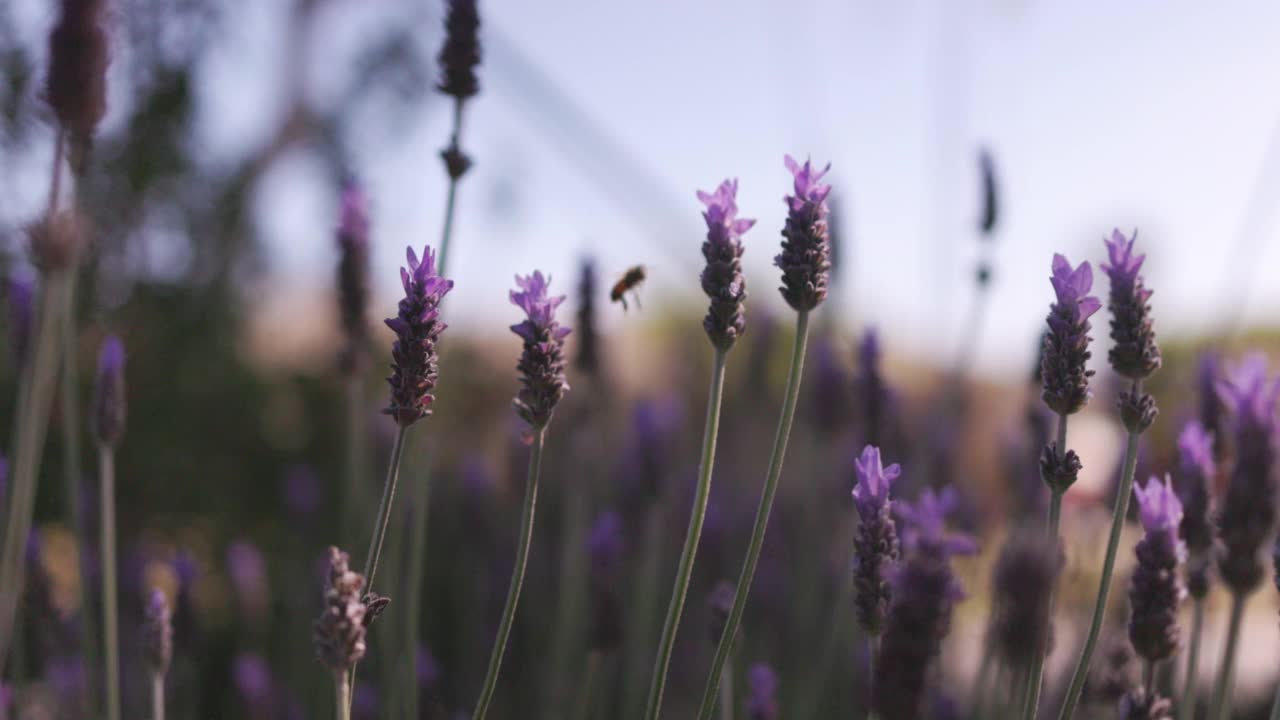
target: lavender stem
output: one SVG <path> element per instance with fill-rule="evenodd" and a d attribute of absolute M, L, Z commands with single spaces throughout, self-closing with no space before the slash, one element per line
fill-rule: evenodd
<path fill-rule="evenodd" d="M 365 479 L 365 465 L 366 457 L 364 420 L 366 409 L 363 379 L 358 371 L 347 378 L 347 400 L 346 482 L 345 507 L 342 517 L 347 526 L 343 537 L 354 544 L 360 522 L 366 517 L 367 507 L 367 493 Z"/>
<path fill-rule="evenodd" d="M 531 543 L 536 505 L 540 469 L 546 432 L 544 426 L 533 430 L 533 439 L 529 462 L 519 542 L 506 601 L 490 658 L 483 687 L 473 715 L 473 720 L 481 720 L 485 717 L 494 694 L 503 657 L 521 592 Z"/>
<path fill-rule="evenodd" d="M 1121 533 L 1129 507 L 1135 471 L 1140 432 L 1129 432 L 1127 440 L 1120 485 L 1115 500 L 1112 524 L 1099 587 L 1088 635 L 1075 669 L 1058 720 L 1067 720 L 1072 717 L 1079 700 L 1097 642 L 1106 608 Z M 1138 393 L 1139 383 L 1134 381 L 1134 395 Z"/>
<path fill-rule="evenodd" d="M 1246 597 L 1243 593 L 1234 592 L 1226 644 L 1207 720 L 1227 720 L 1230 716 L 1238 642 Z"/>
<path fill-rule="evenodd" d="M 390 454 L 390 458 L 379 507 L 378 515 L 376 519 L 365 564 L 366 592 L 372 592 L 374 588 L 373 582 L 390 520 L 392 508 L 408 427 L 399 426 Z"/>
<path fill-rule="evenodd" d="M 1205 613 L 1204 597 L 1197 597 L 1194 601 L 1193 620 L 1183 687 L 1183 694 L 1179 704 L 1179 720 L 1193 720 L 1197 694 L 1200 645 Z"/>
<path fill-rule="evenodd" d="M 441 275 L 445 275 L 455 213 L 457 187 L 461 176 L 455 177 L 450 173 L 441 243 L 439 249 L 438 261 Z M 455 98 L 453 117 L 453 126 L 450 147 L 460 148 L 463 125 L 463 114 L 464 100 Z"/>
<path fill-rule="evenodd" d="M 121 715 L 120 706 L 119 648 L 115 500 L 115 473 L 114 452 L 110 445 L 101 442 L 99 448 L 100 468 L 101 546 L 104 631 L 105 687 L 107 715 L 108 720 L 120 720 Z"/>
<path fill-rule="evenodd" d="M 421 587 L 423 579 L 426 550 L 427 515 L 429 511 L 430 487 L 429 469 L 423 471 L 422 481 L 415 483 L 412 493 L 412 523 L 409 552 L 409 576 L 407 590 L 405 639 L 408 643 L 406 669 L 402 675 L 405 679 L 404 693 L 406 718 L 419 718 L 418 681 L 418 657 L 417 646 L 421 597 Z"/>
<path fill-rule="evenodd" d="M 351 687 L 354 679 L 348 671 L 339 671 L 334 674 L 335 694 L 335 719 L 340 720 L 351 720 Z"/>
<path fill-rule="evenodd" d="M 657 720 L 660 712 L 668 669 L 674 644 L 686 598 L 709 499 L 716 447 L 727 353 L 718 347 L 715 351 L 705 422 L 698 481 L 685 540 L 654 666 L 653 675 L 645 716 L 646 720 Z"/>
<path fill-rule="evenodd" d="M 573 717 L 577 720 L 587 720 L 591 717 L 590 713 L 594 692 L 596 679 L 598 675 L 603 658 L 601 650 L 593 649 L 588 654 L 586 667 L 580 685 L 578 698 L 575 704 L 576 708 Z"/>
<path fill-rule="evenodd" d="M 719 705 L 720 711 L 720 720 L 733 720 L 735 707 L 734 686 L 734 675 L 733 660 L 731 656 L 728 665 L 727 672 L 721 685 L 720 701 Z"/>
<path fill-rule="evenodd" d="M 165 679 L 163 673 L 152 673 L 152 690 L 151 694 L 152 702 L 152 720 L 164 720 L 165 716 Z"/>
<path fill-rule="evenodd" d="M 794 344 L 782 411 L 772 451 L 769 469 L 758 508 L 744 566 L 736 587 L 734 601 L 728 621 L 719 643 L 702 700 L 698 720 L 711 720 L 721 676 L 744 612 L 747 598 L 762 548 L 769 517 L 778 486 L 787 444 L 798 399 L 808 334 L 809 310 L 800 310 L 797 314 L 797 321 Z"/>
<path fill-rule="evenodd" d="M 1056 585 L 1055 581 L 1049 592 L 1047 616 L 1048 621 L 1043 629 L 1044 633 L 1038 648 L 1032 660 L 1029 683 L 1023 709 L 1022 716 L 1027 720 L 1033 720 L 1038 710 L 1043 682 L 1043 669 L 1046 658 L 1049 633 L 1051 632 Z M 1048 512 L 1047 533 L 1056 545 L 1060 545 L 1060 526 L 1062 499 L 1064 493 L 1053 490 L 1051 494 L 1051 498 Z M 1068 414 L 1059 413 L 1057 431 L 1057 452 L 1066 454 L 1067 448 L 1066 444 L 1068 421 Z"/>

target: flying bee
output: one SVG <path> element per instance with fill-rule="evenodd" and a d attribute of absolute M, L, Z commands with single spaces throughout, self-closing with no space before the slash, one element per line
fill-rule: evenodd
<path fill-rule="evenodd" d="M 646 272 L 644 266 L 638 265 L 627 270 L 612 288 L 610 297 L 613 302 L 621 302 L 625 312 L 628 308 L 626 297 L 627 293 L 631 294 L 640 308 L 639 296 L 636 288 L 646 279 Z"/>

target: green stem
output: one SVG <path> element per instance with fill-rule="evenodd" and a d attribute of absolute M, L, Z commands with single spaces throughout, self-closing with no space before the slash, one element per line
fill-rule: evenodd
<path fill-rule="evenodd" d="M 1179 720 L 1193 720 L 1195 711 L 1198 681 L 1199 653 L 1205 613 L 1205 603 L 1204 598 L 1195 598 L 1193 609 L 1193 622 L 1189 644 L 1182 698 L 1179 703 Z"/>
<path fill-rule="evenodd" d="M 1038 712 L 1043 682 L 1043 672 L 1051 629 L 1056 592 L 1056 587 L 1051 587 L 1048 602 L 1048 609 L 1045 626 L 1037 650 L 1033 656 L 1026 693 L 1022 708 L 1022 717 L 1026 720 L 1033 720 Z M 1051 499 L 1048 511 L 1047 534 L 1056 547 L 1060 546 L 1060 527 L 1062 500 L 1064 492 L 1054 490 L 1051 494 Z M 1056 452 L 1063 455 L 1067 452 L 1066 442 L 1068 423 L 1068 415 L 1060 413 L 1058 418 Z"/>
<path fill-rule="evenodd" d="M 407 434 L 407 427 L 401 426 L 398 430 L 391 451 L 388 469 L 384 484 L 378 512 L 365 563 L 366 591 L 371 592 L 374 587 L 374 581 L 388 526 L 390 522 L 400 466 Z"/>
<path fill-rule="evenodd" d="M 1234 592 L 1226 644 L 1216 684 L 1208 720 L 1227 720 L 1230 715 L 1238 643 L 1246 595 Z"/>
<path fill-rule="evenodd" d="M 577 720 L 589 720 L 596 680 L 602 661 L 602 652 L 598 650 L 591 650 L 588 655 L 586 667 L 580 685 L 578 698 L 575 704 L 575 709 L 573 717 Z"/>
<path fill-rule="evenodd" d="M 442 235 L 438 256 L 439 274 L 444 275 L 447 261 L 455 214 L 458 180 L 450 176 L 447 194 Z M 463 101 L 456 99 L 454 107 L 451 147 L 456 147 L 460 149 L 463 124 Z"/>
<path fill-rule="evenodd" d="M 152 673 L 152 690 L 151 694 L 152 702 L 152 720 L 164 720 L 165 716 L 165 677 L 163 673 Z"/>
<path fill-rule="evenodd" d="M 645 511 L 645 525 L 642 555 L 636 571 L 635 589 L 631 594 L 634 600 L 627 610 L 628 621 L 622 645 L 627 651 L 623 668 L 621 703 L 622 713 L 618 720 L 639 720 L 645 710 L 646 689 L 644 670 L 649 668 L 657 633 L 656 628 L 660 600 L 659 584 L 662 572 L 666 534 L 666 515 L 660 497 L 651 501 Z"/>
<path fill-rule="evenodd" d="M 55 358 L 62 306 L 64 273 L 54 272 L 46 277 L 41 289 L 38 307 L 39 317 L 34 348 L 24 367 L 15 419 L 11 485 L 8 501 L 8 516 L 4 526 L 4 542 L 0 554 L 0 675 L 9 656 L 18 604 L 25 573 L 24 552 L 33 517 L 35 495 L 52 401 L 53 386 L 58 365 Z"/>
<path fill-rule="evenodd" d="M 727 352 L 717 348 L 714 357 L 704 430 L 698 480 L 687 532 L 653 670 L 653 675 L 645 716 L 646 720 L 657 720 L 660 712 L 668 669 L 675 640 L 686 598 L 709 499 L 719 423 Z"/>
<path fill-rule="evenodd" d="M 1076 666 L 1058 720 L 1066 720 L 1073 717 L 1082 691 L 1104 618 L 1120 538 L 1130 502 L 1140 436 L 1140 432 L 1129 432 L 1127 442 L 1120 485 L 1115 499 L 1112 524 L 1093 614 L 1087 638 Z"/>
<path fill-rule="evenodd" d="M 428 470 L 413 490 L 413 521 L 409 552 L 409 565 L 408 600 L 406 604 L 406 640 L 408 644 L 406 662 L 407 667 L 405 693 L 406 717 L 415 718 L 419 717 L 418 686 L 417 645 L 419 626 L 421 597 L 426 551 L 427 527 L 427 515 L 429 511 L 430 485 L 430 474 Z"/>
<path fill-rule="evenodd" d="M 115 490 L 115 469 L 113 448 L 105 443 L 99 445 L 101 492 L 100 502 L 101 516 L 102 600 L 103 604 L 105 677 L 105 693 L 108 720 L 120 720 L 120 697 L 118 607 L 116 545 Z"/>
<path fill-rule="evenodd" d="M 732 656 L 728 663 L 727 671 L 721 685 L 720 700 L 719 704 L 720 714 L 720 720 L 733 720 L 735 708 L 734 685 L 734 665 Z"/>
<path fill-rule="evenodd" d="M 808 331 L 809 315 L 808 311 L 800 311 L 797 318 L 796 333 L 782 411 L 774 443 L 768 472 L 755 519 L 745 562 L 736 587 L 734 601 L 727 624 L 720 640 L 703 695 L 698 720 L 711 720 L 721 676 L 744 613 L 747 598 L 762 548 L 772 506 L 777 490 L 800 388 Z"/>
<path fill-rule="evenodd" d="M 530 549 L 535 515 L 539 476 L 546 431 L 545 427 L 536 429 L 531 449 L 518 548 L 505 605 L 491 654 L 485 679 L 473 716 L 473 720 L 482 720 L 486 715 L 495 690 L 503 657 L 519 600 Z"/>
<path fill-rule="evenodd" d="M 350 677 L 348 671 L 339 671 L 334 674 L 335 696 L 335 719 L 340 720 L 350 720 L 351 716 L 352 684 L 354 679 Z"/>

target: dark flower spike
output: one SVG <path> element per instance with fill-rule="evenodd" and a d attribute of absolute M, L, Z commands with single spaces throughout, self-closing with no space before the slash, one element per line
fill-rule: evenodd
<path fill-rule="evenodd" d="M 1223 402 L 1217 390 L 1221 377 L 1221 357 L 1215 352 L 1210 351 L 1202 354 L 1199 359 L 1196 376 L 1199 421 L 1212 437 L 1222 439 L 1221 428 L 1224 413 Z M 1218 442 L 1215 448 L 1215 459 L 1221 459 L 1225 448 L 1223 442 Z"/>
<path fill-rule="evenodd" d="M 999 656 L 1012 667 L 1028 667 L 1041 646 L 1040 640 L 1050 628 L 1051 595 L 1064 563 L 1060 547 L 1041 532 L 1024 531 L 1012 534 L 1006 542 L 994 570 L 992 584 L 994 601 L 993 616 L 989 639 Z"/>
<path fill-rule="evenodd" d="M 445 21 L 446 39 L 437 59 L 441 73 L 438 88 L 441 92 L 462 101 L 477 94 L 479 90 L 476 68 L 481 60 L 481 49 L 478 36 L 480 22 L 476 0 L 449 0 Z"/>
<path fill-rule="evenodd" d="M 1121 392 L 1117 400 L 1117 405 L 1122 424 L 1129 433 L 1141 433 L 1147 431 L 1159 413 L 1153 396 L 1134 385 L 1128 389 Z"/>
<path fill-rule="evenodd" d="M 1104 240 L 1110 260 L 1101 266 L 1110 279 L 1109 308 L 1113 317 L 1111 321 L 1111 336 L 1115 343 L 1109 354 L 1110 363 L 1117 373 L 1132 380 L 1142 380 L 1161 366 L 1161 357 L 1152 328 L 1149 301 L 1152 291 L 1145 288 L 1140 271 L 1146 255 L 1134 254 L 1135 233 L 1128 239 L 1116 228 L 1109 239 Z"/>
<path fill-rule="evenodd" d="M 1040 473 L 1042 479 L 1052 492 L 1059 494 L 1065 493 L 1076 481 L 1082 465 L 1077 453 L 1073 450 L 1067 450 L 1065 454 L 1060 453 L 1055 442 L 1044 446 L 1040 459 Z"/>
<path fill-rule="evenodd" d="M 1276 403 L 1280 393 L 1280 380 L 1268 377 L 1267 358 L 1256 353 L 1247 357 L 1229 373 L 1228 379 L 1218 386 L 1229 416 L 1228 426 L 1233 438 L 1233 461 L 1226 494 L 1223 499 L 1217 523 L 1221 540 L 1218 568 L 1221 576 L 1229 588 L 1242 595 L 1252 592 L 1263 579 L 1264 568 L 1258 556 L 1263 544 L 1275 525 L 1277 484 L 1275 474 Z"/>
<path fill-rule="evenodd" d="M 988 238 L 992 235 L 998 220 L 998 192 L 993 157 L 989 150 L 984 147 L 979 150 L 979 166 L 982 184 L 982 209 L 979 221 L 979 230 L 984 238 Z"/>
<path fill-rule="evenodd" d="M 621 644 L 623 631 L 622 606 L 617 587 L 619 568 L 623 547 L 622 524 L 621 517 L 615 512 L 610 511 L 603 514 L 597 519 L 588 536 L 587 551 L 591 562 L 589 580 L 592 602 L 590 644 L 593 649 L 607 651 L 615 649 Z"/>
<path fill-rule="evenodd" d="M 369 294 L 369 225 L 367 200 L 361 188 L 354 180 L 348 179 L 342 186 L 339 222 L 336 237 L 340 253 L 337 282 L 338 286 L 340 319 L 346 342 L 340 360 L 340 368 L 347 373 L 354 373 L 360 369 L 368 339 L 368 328 L 365 320 Z"/>
<path fill-rule="evenodd" d="M 71 147 L 70 159 L 72 168 L 78 172 L 83 170 L 94 130 L 106 112 L 106 72 L 109 60 L 108 38 L 102 27 L 104 0 L 62 0 L 60 18 L 49 35 L 49 70 L 46 87 L 46 97 L 63 130 L 68 133 Z"/>
<path fill-rule="evenodd" d="M 29 351 L 34 318 L 33 313 L 34 283 L 32 277 L 26 273 L 11 270 L 8 280 L 8 291 L 7 295 L 10 350 L 14 369 L 20 372 L 25 365 Z"/>
<path fill-rule="evenodd" d="M 738 209 L 736 203 L 737 179 L 723 181 L 714 193 L 697 192 L 697 197 L 707 207 L 703 214 L 708 230 L 702 249 L 706 264 L 701 276 L 702 289 L 710 299 L 710 306 L 704 321 L 704 329 L 714 346 L 721 351 L 728 351 L 745 330 L 744 308 L 747 292 L 741 266 L 743 250 L 741 236 L 755 224 L 756 220 L 737 217 Z"/>
<path fill-rule="evenodd" d="M 879 448 L 868 445 L 855 463 L 857 484 L 852 492 L 856 511 L 860 520 L 854 543 L 854 575 L 855 601 L 858 623 L 868 635 L 877 635 L 882 630 L 890 599 L 889 574 L 899 555 L 899 543 L 895 524 L 891 512 L 892 502 L 889 497 L 890 485 L 901 475 L 900 467 L 896 464 L 883 468 Z"/>
<path fill-rule="evenodd" d="M 569 328 L 560 326 L 555 317 L 556 308 L 563 302 L 566 296 L 548 296 L 549 278 L 537 270 L 527 277 L 515 276 L 518 289 L 510 292 L 510 302 L 526 312 L 526 320 L 511 326 L 511 330 L 523 340 L 523 352 L 517 366 L 522 386 L 513 403 L 517 413 L 534 431 L 544 428 L 550 420 L 557 404 L 569 388 L 565 377 L 564 340 L 571 332 Z"/>
<path fill-rule="evenodd" d="M 977 542 L 966 534 L 947 531 L 946 518 L 959 506 L 959 497 L 954 488 L 948 485 L 937 493 L 931 488 L 925 489 L 914 503 L 903 502 L 896 504 L 894 509 L 904 524 L 902 535 L 904 547 L 910 552 L 924 545 L 935 547 L 947 556 L 975 554 L 978 550 Z"/>
<path fill-rule="evenodd" d="M 1064 256 L 1057 254 L 1053 258 L 1051 282 L 1056 295 L 1056 302 L 1051 306 L 1047 321 L 1049 331 L 1045 334 L 1042 357 L 1043 400 L 1052 410 L 1063 415 L 1072 414 L 1083 408 L 1090 398 L 1089 379 L 1094 373 L 1086 367 L 1091 354 L 1088 349 L 1091 339 L 1089 318 L 1101 308 L 1100 300 L 1088 294 L 1092 287 L 1092 269 L 1087 261 L 1074 268 Z"/>
<path fill-rule="evenodd" d="M 782 252 L 775 257 L 774 264 L 783 271 L 781 293 L 789 305 L 798 312 L 806 312 L 814 309 L 826 298 L 830 265 L 830 252 L 827 223 L 828 207 L 826 201 L 832 187 L 820 182 L 830 168 L 829 164 L 820 171 L 814 169 L 809 160 L 800 166 L 789 154 L 785 159 L 786 168 L 794 175 L 794 194 L 784 197 L 788 207 L 788 215 L 783 232 Z"/>
<path fill-rule="evenodd" d="M 1167 474 L 1163 481 L 1153 476 L 1144 486 L 1133 489 L 1139 505 L 1139 514 L 1145 533 L 1135 548 L 1138 561 L 1131 581 L 1129 636 L 1136 652 L 1150 662 L 1155 663 L 1170 658 L 1179 648 L 1178 608 L 1185 595 L 1180 568 L 1187 555 L 1186 546 L 1177 534 L 1183 518 L 1182 505 L 1172 486 L 1172 479 Z"/>
<path fill-rule="evenodd" d="M 1208 593 L 1212 560 L 1210 554 L 1214 539 L 1214 529 L 1211 513 L 1211 501 L 1216 475 L 1213 438 L 1199 421 L 1192 420 L 1185 425 L 1178 438 L 1179 460 L 1176 488 L 1184 511 L 1179 533 L 1189 550 L 1187 581 L 1190 594 L 1197 598 L 1203 598 Z"/>
<path fill-rule="evenodd" d="M 159 588 L 152 590 L 146 611 L 143 629 L 144 646 L 148 667 L 154 675 L 166 675 L 172 659 L 173 645 L 173 633 L 170 610 L 166 595 Z"/>
<path fill-rule="evenodd" d="M 857 366 L 854 382 L 854 395 L 859 407 L 858 420 L 863 440 L 870 445 L 883 446 L 886 441 L 888 418 L 891 400 L 890 391 L 881 373 L 880 366 L 881 351 L 879 337 L 875 328 L 867 328 L 857 345 Z"/>
<path fill-rule="evenodd" d="M 599 339 L 596 324 L 597 277 L 595 262 L 588 258 L 581 261 L 578 287 L 578 306 L 576 316 L 576 326 L 578 330 L 574 366 L 577 371 L 590 376 L 598 376 L 601 368 Z"/>
<path fill-rule="evenodd" d="M 407 249 L 407 266 L 400 271 L 405 296 L 399 303 L 397 316 L 384 321 L 396 335 L 392 350 L 392 373 L 388 380 L 390 387 L 390 405 L 382 412 L 392 416 L 401 427 L 407 427 L 432 413 L 433 391 L 438 379 L 438 357 L 436 347 L 440 334 L 448 326 L 439 319 L 439 307 L 443 297 L 453 288 L 454 282 L 437 275 L 435 265 L 435 252 L 427 246 L 420 261 L 411 247 Z"/>
<path fill-rule="evenodd" d="M 100 353 L 97 374 L 97 382 L 93 410 L 93 427 L 99 443 L 113 447 L 118 444 L 124 432 L 126 416 L 126 400 L 124 370 L 125 354 L 123 343 L 116 336 L 108 336 L 104 341 Z"/>
<path fill-rule="evenodd" d="M 748 673 L 748 696 L 746 705 L 748 720 L 777 720 L 779 716 L 779 709 L 776 697 L 778 683 L 776 675 L 768 665 L 763 663 L 757 663 L 751 667 Z"/>
<path fill-rule="evenodd" d="M 366 624 L 365 620 L 366 606 L 361 598 L 365 580 L 363 576 L 350 570 L 348 555 L 332 546 L 329 550 L 329 581 L 324 593 L 325 605 L 324 610 L 314 626 L 314 641 L 319 658 L 335 672 L 349 671 L 365 654 Z"/>

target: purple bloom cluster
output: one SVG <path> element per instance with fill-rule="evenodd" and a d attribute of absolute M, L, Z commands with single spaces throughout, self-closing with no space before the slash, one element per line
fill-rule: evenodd
<path fill-rule="evenodd" d="M 118 444 L 124 432 L 126 416 L 126 399 L 124 369 L 125 355 L 123 343 L 116 336 L 108 336 L 104 341 L 100 352 L 97 373 L 97 382 L 93 408 L 93 425 L 98 441 L 104 445 L 113 446 Z"/>
<path fill-rule="evenodd" d="M 314 626 L 314 641 L 319 658 L 335 672 L 350 670 L 366 653 L 366 606 L 361 597 L 365 582 L 364 576 L 350 570 L 348 555 L 332 546 L 329 550 L 329 581 L 324 593 L 325 605 L 324 610 Z"/>
<path fill-rule="evenodd" d="M 889 496 L 891 484 L 900 477 L 901 469 L 897 464 L 883 467 L 879 448 L 868 445 L 854 464 L 858 481 L 852 493 L 854 504 L 860 520 L 854 543 L 854 572 L 855 604 L 858 623 L 868 635 L 875 636 L 881 632 L 890 601 L 889 572 L 898 558 L 899 545 L 895 522 L 892 516 L 892 501 Z"/>
<path fill-rule="evenodd" d="M 1064 563 L 1060 546 L 1039 531 L 1024 530 L 1012 534 L 1006 542 L 993 572 L 992 589 L 994 604 L 988 640 L 1001 658 L 1012 667 L 1028 667 L 1041 647 L 1040 640 L 1049 632 L 1052 592 Z M 1046 652 L 1052 648 L 1052 638 L 1050 634 Z"/>
<path fill-rule="evenodd" d="M 1155 340 L 1150 314 L 1149 301 L 1152 291 L 1145 288 L 1140 271 L 1146 255 L 1134 254 L 1135 234 L 1128 238 L 1116 228 L 1109 239 L 1104 240 L 1110 261 L 1101 266 L 1110 278 L 1109 309 L 1112 314 L 1111 333 L 1114 344 L 1108 355 L 1112 366 L 1121 376 L 1134 380 L 1140 380 L 1149 376 L 1161 366 L 1161 355 Z"/>
<path fill-rule="evenodd" d="M 340 320 L 346 344 L 339 358 L 339 366 L 344 373 L 353 374 L 362 368 L 368 337 L 368 327 L 365 321 L 369 295 L 369 257 L 370 249 L 367 199 L 359 185 L 352 179 L 348 179 L 342 186 L 340 215 L 336 238 L 340 253 L 337 282 Z"/>
<path fill-rule="evenodd" d="M 623 548 L 622 521 L 618 513 L 609 511 L 599 516 L 589 533 L 587 549 L 591 564 L 589 577 L 592 600 L 592 614 L 590 640 L 592 649 L 604 651 L 612 650 L 618 647 L 622 640 L 622 607 L 617 588 L 619 568 Z"/>
<path fill-rule="evenodd" d="M 703 323 L 704 329 L 714 346 L 722 351 L 728 351 L 745 330 L 745 317 L 744 310 L 747 293 L 741 265 L 743 250 L 741 236 L 755 224 L 756 220 L 737 217 L 738 209 L 736 203 L 737 179 L 723 181 L 713 194 L 699 191 L 696 196 L 707 207 L 703 214 L 708 230 L 707 237 L 702 246 L 702 253 L 707 263 L 701 275 L 701 287 L 710 300 L 709 309 Z"/>
<path fill-rule="evenodd" d="M 748 673 L 748 696 L 746 705 L 748 720 L 777 720 L 779 716 L 779 709 L 776 696 L 778 683 L 776 675 L 768 665 L 763 663 L 757 663 L 751 667 Z"/>
<path fill-rule="evenodd" d="M 1074 268 L 1064 256 L 1057 254 L 1053 258 L 1051 282 L 1056 295 L 1056 301 L 1051 307 L 1047 318 L 1048 330 L 1044 338 L 1042 358 L 1043 399 L 1047 406 L 1061 415 L 1073 414 L 1083 408 L 1090 398 L 1089 378 L 1094 372 L 1087 369 L 1087 362 L 1091 356 L 1088 348 L 1091 338 L 1088 334 L 1091 328 L 1089 318 L 1101 308 L 1101 301 L 1089 294 L 1093 279 L 1091 266 L 1087 261 Z"/>
<path fill-rule="evenodd" d="M 1139 516 L 1145 532 L 1144 537 L 1135 547 L 1138 562 L 1131 581 L 1129 636 L 1135 650 L 1140 656 L 1153 663 L 1168 659 L 1179 648 L 1178 607 L 1185 595 L 1180 568 L 1186 557 L 1186 546 L 1178 535 L 1183 516 L 1182 505 L 1172 486 L 1172 479 L 1167 474 L 1163 481 L 1153 476 L 1144 486 L 1133 489 L 1139 505 Z"/>
<path fill-rule="evenodd" d="M 789 155 L 785 157 L 785 165 L 794 177 L 794 194 L 784 197 L 789 213 L 783 231 L 782 252 L 775 257 L 774 264 L 783 271 L 781 293 L 789 305 L 798 312 L 806 312 L 814 309 L 826 298 L 830 268 L 830 249 L 827 224 L 828 208 L 826 200 L 832 187 L 821 182 L 831 165 L 817 171 L 807 159 L 802 166 Z"/>
<path fill-rule="evenodd" d="M 875 328 L 867 328 L 858 342 L 856 352 L 857 366 L 853 382 L 853 395 L 858 407 L 856 419 L 862 442 L 880 447 L 886 444 L 889 434 L 889 416 L 892 400 L 891 392 L 881 372 L 881 350 L 879 336 Z"/>
<path fill-rule="evenodd" d="M 400 273 L 405 296 L 399 303 L 397 316 L 384 321 L 396 335 L 392 350 L 392 375 L 387 379 L 390 386 L 390 405 L 382 412 L 392 416 L 401 427 L 406 428 L 430 414 L 434 397 L 431 393 L 438 379 L 438 357 L 436 347 L 440 334 L 448 326 L 440 320 L 439 306 L 444 297 L 453 287 L 453 282 L 438 275 L 435 266 L 435 252 L 427 246 L 420 261 L 411 247 L 407 249 L 407 267 L 402 267 Z"/>
<path fill-rule="evenodd" d="M 441 74 L 437 87 L 443 93 L 454 97 L 460 102 L 477 94 L 479 90 L 476 68 L 481 60 L 481 48 L 478 36 L 480 22 L 476 0 L 449 0 L 445 21 L 446 39 L 437 59 Z"/>
<path fill-rule="evenodd" d="M 1202 354 L 1197 365 L 1196 378 L 1199 420 L 1207 433 L 1218 440 L 1215 446 L 1215 459 L 1221 459 L 1225 448 L 1222 442 L 1222 423 L 1225 413 L 1222 399 L 1217 389 L 1221 379 L 1221 357 L 1215 352 L 1210 351 Z"/>
<path fill-rule="evenodd" d="M 173 633 L 170 609 L 167 598 L 163 591 L 157 588 L 152 590 L 146 610 L 143 631 L 144 646 L 148 667 L 154 675 L 163 675 L 167 672 L 172 659 L 173 647 Z"/>
<path fill-rule="evenodd" d="M 1258 556 L 1276 521 L 1277 481 L 1275 475 L 1276 404 L 1280 396 L 1280 379 L 1269 378 L 1266 357 L 1261 355 L 1251 355 L 1243 360 L 1219 387 L 1228 414 L 1233 447 L 1233 458 L 1226 495 L 1223 499 L 1218 520 L 1221 549 L 1218 560 L 1219 572 L 1225 584 L 1240 595 L 1252 592 L 1262 580 L 1265 570 Z"/>
<path fill-rule="evenodd" d="M 1193 420 L 1185 425 L 1178 438 L 1179 466 L 1175 486 L 1184 512 L 1178 533 L 1189 549 L 1188 572 L 1188 587 L 1193 597 L 1203 597 L 1208 591 L 1208 574 L 1211 564 L 1209 552 L 1213 545 L 1214 529 L 1211 517 L 1211 497 L 1216 471 L 1214 456 L 1214 439 L 1199 421 Z"/>
<path fill-rule="evenodd" d="M 558 324 L 555 318 L 556 309 L 566 296 L 548 296 L 549 279 L 536 270 L 532 275 L 524 277 L 516 276 L 517 289 L 510 292 L 510 301 L 526 313 L 526 319 L 510 328 L 523 342 L 523 351 L 517 366 L 522 387 L 513 403 L 517 413 L 534 431 L 544 428 L 550 420 L 557 404 L 569 388 L 565 377 L 564 342 L 571 330 Z"/>

